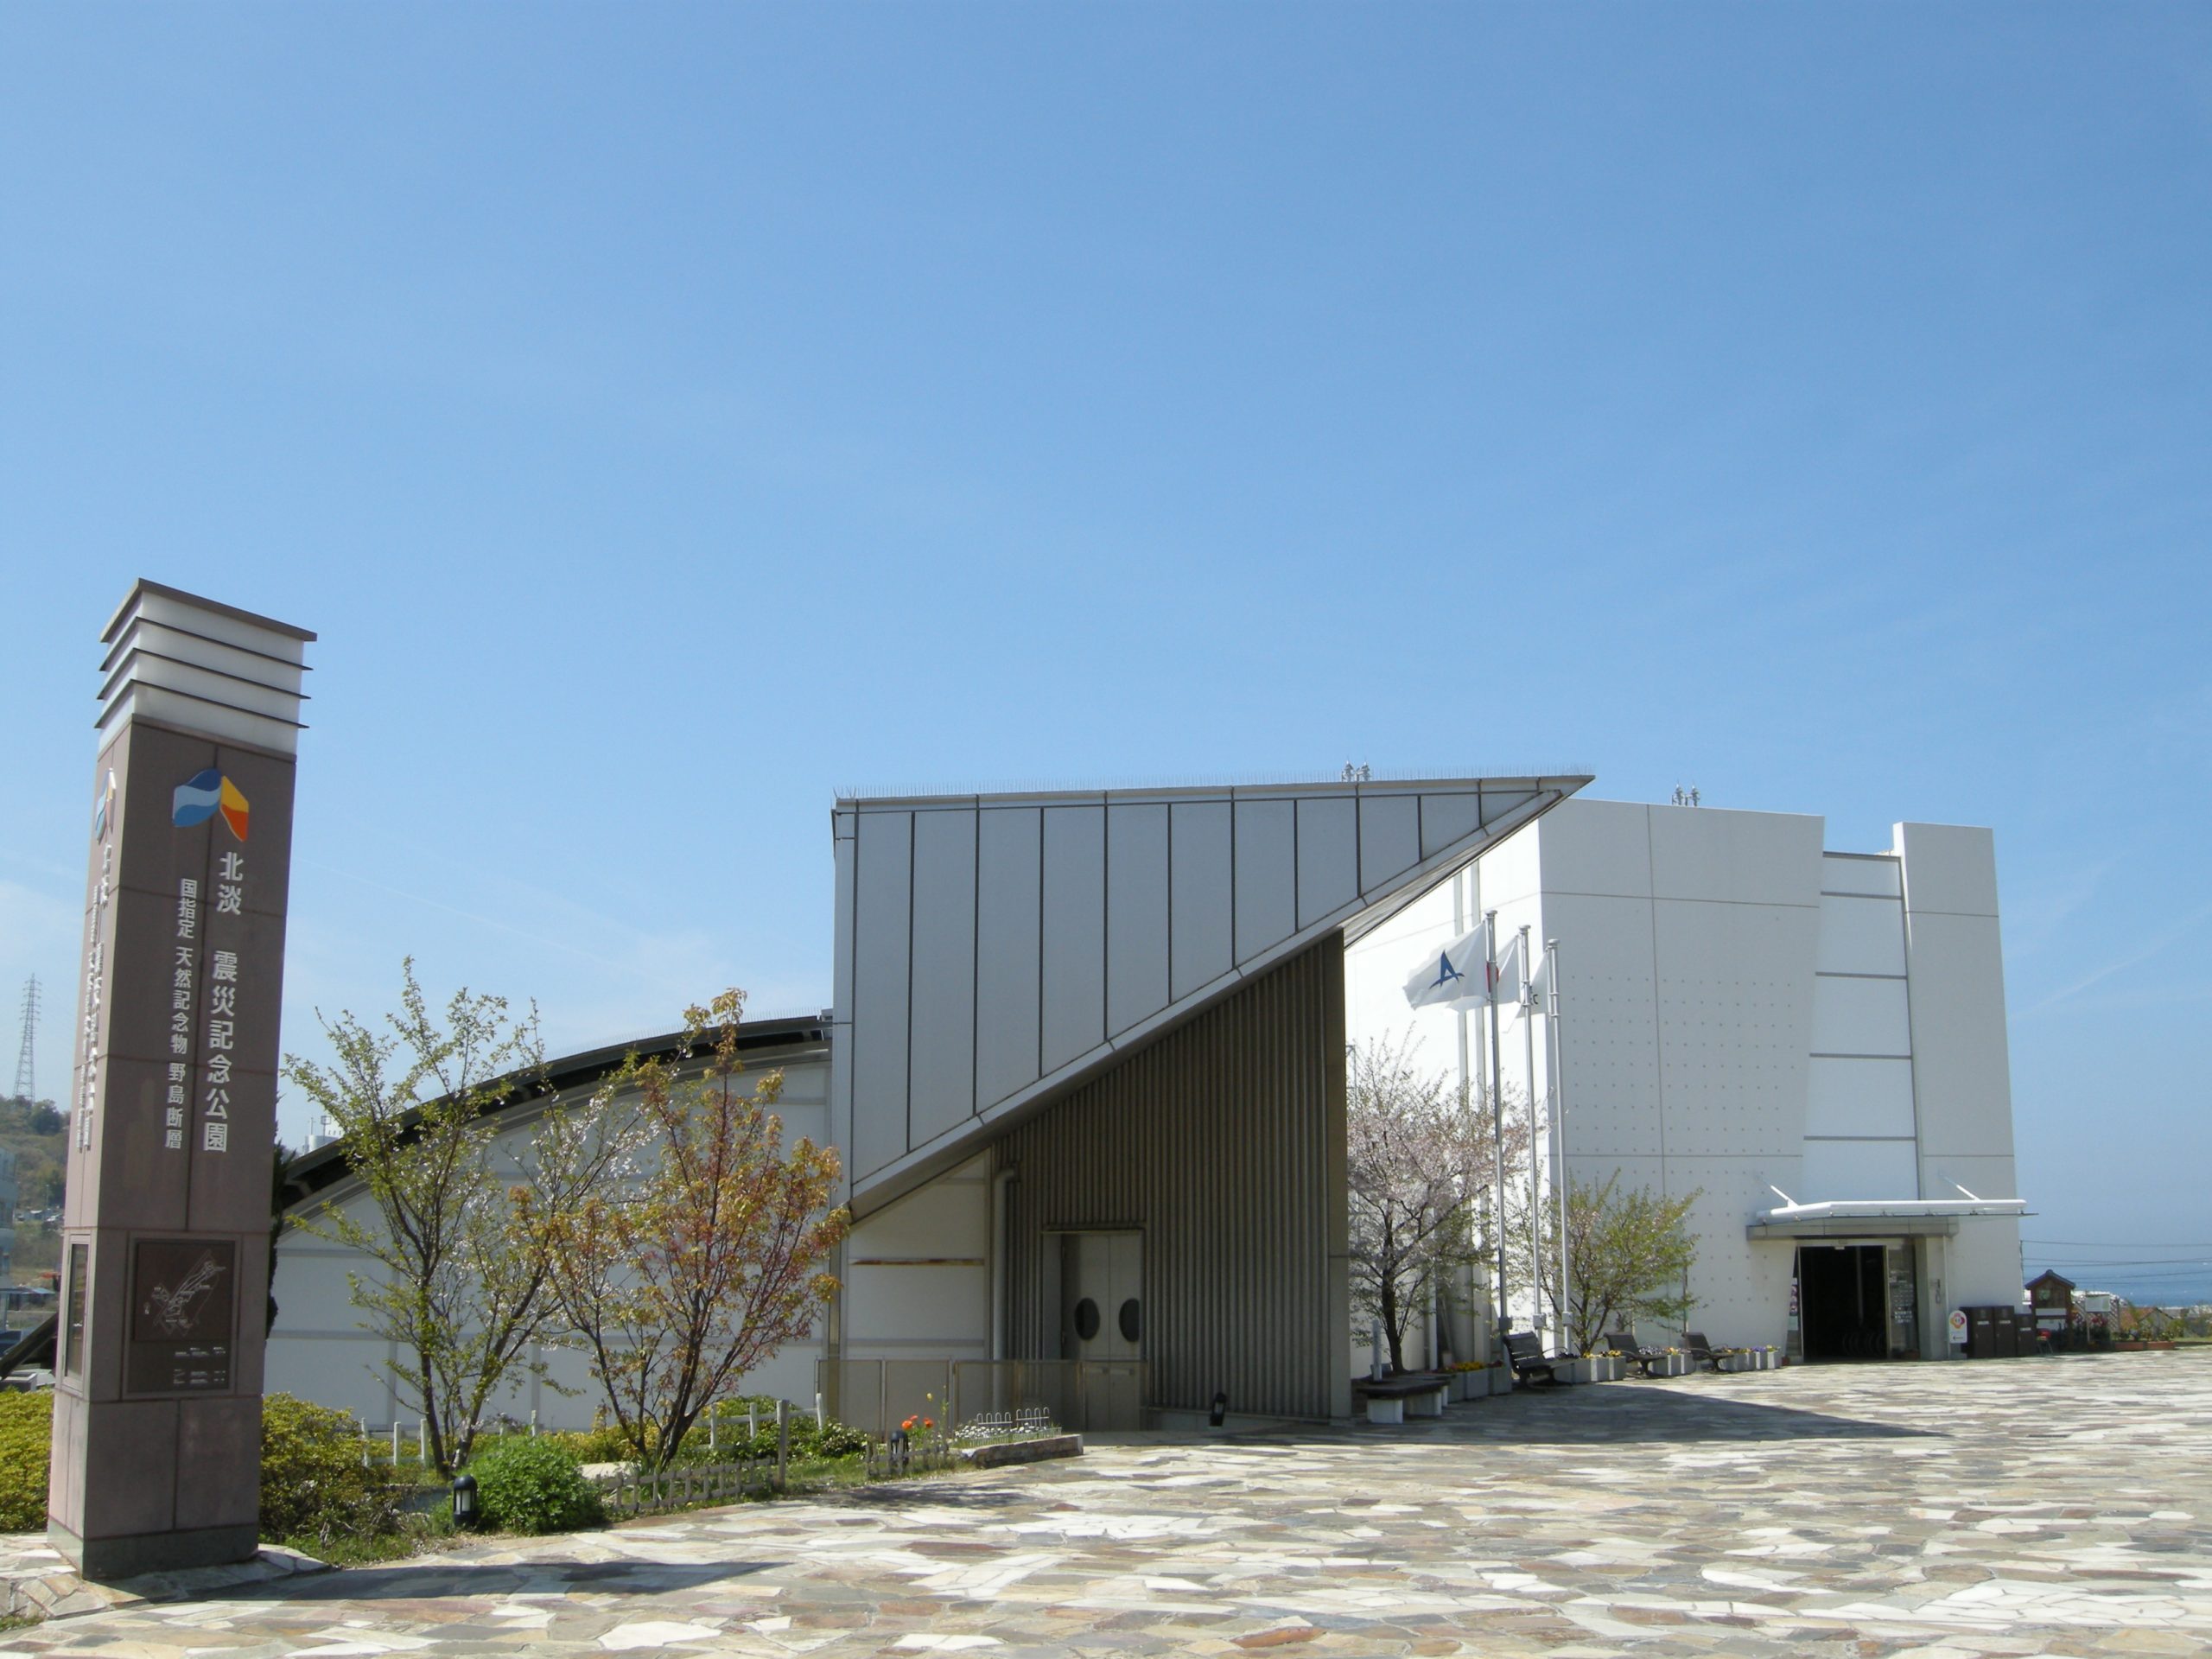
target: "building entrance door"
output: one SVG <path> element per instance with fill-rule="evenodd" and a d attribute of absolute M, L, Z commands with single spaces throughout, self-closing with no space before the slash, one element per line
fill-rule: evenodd
<path fill-rule="evenodd" d="M 1891 1350 L 1887 1249 L 1883 1244 L 1828 1244 L 1807 1243 L 1798 1251 L 1802 1329 L 1804 1355 L 1808 1361 L 1887 1358 Z"/>
<path fill-rule="evenodd" d="M 1067 1427 L 1090 1431 L 1141 1427 L 1143 1389 L 1141 1361 L 1144 1321 L 1141 1234 L 1131 1230 L 1066 1233 L 1062 1239 L 1062 1355 L 1077 1364 L 1076 1395 L 1084 1421 Z"/>

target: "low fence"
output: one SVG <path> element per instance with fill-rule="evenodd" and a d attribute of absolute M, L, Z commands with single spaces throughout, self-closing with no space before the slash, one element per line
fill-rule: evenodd
<path fill-rule="evenodd" d="M 731 1463 L 678 1467 L 654 1474 L 626 1468 L 596 1482 L 609 1515 L 632 1516 L 704 1503 L 736 1502 L 782 1485 L 782 1476 L 775 1460 L 745 1459 Z"/>
<path fill-rule="evenodd" d="M 973 1361 L 875 1359 L 818 1360 L 817 1382 L 827 1415 L 882 1440 L 911 1420 L 955 1431 L 981 1418 L 1046 1414 L 1053 1423 L 1076 1433 L 1095 1433 L 1141 1428 L 1148 1395 L 1148 1367 L 1141 1361 Z"/>

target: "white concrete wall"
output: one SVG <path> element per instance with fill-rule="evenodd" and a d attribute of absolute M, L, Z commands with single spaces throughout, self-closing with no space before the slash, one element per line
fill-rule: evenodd
<path fill-rule="evenodd" d="M 1827 854 L 1818 817 L 1645 805 L 1574 798 L 1481 858 L 1475 869 L 1357 942 L 1347 956 L 1347 1020 L 1354 1041 L 1410 1032 L 1440 1071 L 1458 1065 L 1459 1015 L 1406 1008 L 1402 985 L 1416 962 L 1496 907 L 1503 932 L 1529 921 L 1536 940 L 1559 940 L 1568 1159 L 1574 1177 L 1699 1195 L 1691 1215 L 1700 1239 L 1692 1325 L 1725 1344 L 1784 1341 L 1794 1244 L 1747 1239 L 1745 1226 L 1783 1191 L 1799 1200 L 1957 1198 L 1953 1181 L 1989 1198 L 2015 1198 L 1993 860 L 1988 831 L 1901 824 L 1886 855 Z M 2018 1298 L 2018 1226 L 2012 1220 L 1968 1219 L 1936 1257 L 1948 1304 Z M 1520 1087 L 1522 1048 L 1516 1021 L 1502 1030 L 1508 1092 Z M 1471 1065 L 1482 1068 L 1484 1020 L 1475 1019 L 1467 1045 Z M 1549 1102 L 1540 1030 L 1536 1092 Z"/>
<path fill-rule="evenodd" d="M 848 1359 L 989 1359 L 992 1281 L 989 1156 L 973 1159 L 857 1223 L 848 1241 L 841 1309 L 843 1356 Z"/>
<path fill-rule="evenodd" d="M 346 1274 L 377 1272 L 369 1258 L 292 1228 L 280 1243 L 273 1291 L 281 1310 L 267 1347 L 266 1389 L 353 1412 L 373 1429 L 389 1426 L 395 1408 L 385 1361 L 401 1357 L 360 1327 Z M 537 1351 L 553 1380 L 570 1392 L 523 1375 L 491 1407 L 527 1421 L 534 1410 L 542 1427 L 588 1427 L 601 1397 L 580 1352 L 550 1346 Z M 781 1061 L 785 1086 L 776 1110 L 783 1122 L 786 1145 L 804 1135 L 821 1144 L 828 1139 L 828 1058 L 817 1048 L 810 1058 Z M 811 1402 L 823 1333 L 818 1325 L 812 1339 L 791 1344 L 744 1380 L 742 1392 L 775 1394 L 804 1404 Z M 518 1117 L 495 1141 L 495 1154 L 505 1172 L 516 1175 L 535 1120 Z M 376 1214 L 365 1192 L 349 1181 L 327 1194 L 365 1225 Z M 773 1056 L 747 1065 L 757 1073 L 778 1063 Z"/>
<path fill-rule="evenodd" d="M 1987 829 L 1903 823 L 1893 832 L 1901 866 L 1913 1044 L 1913 1075 L 1919 1114 L 1918 1175 L 1927 1197 L 1955 1198 L 1965 1190 L 1987 1198 L 2018 1197 L 1993 837 Z M 1966 1221 L 1947 1251 L 1948 1305 L 2024 1304 L 2018 1222 L 1995 1217 Z"/>

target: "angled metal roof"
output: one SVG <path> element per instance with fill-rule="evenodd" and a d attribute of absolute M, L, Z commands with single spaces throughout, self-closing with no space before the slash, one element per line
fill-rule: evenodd
<path fill-rule="evenodd" d="M 836 977 L 831 1090 L 833 1132 L 846 1149 L 855 1209 L 872 1210 L 981 1147 L 996 1131 L 1333 930 L 1363 931 L 1591 781 L 1578 774 L 1067 792 L 840 799 L 832 817 L 837 868 Z"/>

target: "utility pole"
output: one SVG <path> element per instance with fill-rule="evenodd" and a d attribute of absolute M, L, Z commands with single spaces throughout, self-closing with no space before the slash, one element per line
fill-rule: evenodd
<path fill-rule="evenodd" d="M 1529 1153 L 1530 1206 L 1529 1221 L 1532 1301 L 1532 1325 L 1541 1327 L 1542 1303 L 1541 1230 L 1542 1222 L 1541 1167 L 1545 1150 L 1538 1131 L 1536 1078 L 1534 1068 L 1534 1033 L 1537 1008 L 1530 926 L 1523 924 L 1519 929 L 1520 1009 L 1524 1038 L 1524 1071 L 1530 1141 Z M 1565 1337 L 1562 1325 L 1559 1336 Z"/>
<path fill-rule="evenodd" d="M 22 998 L 22 1035 L 14 1087 L 14 1094 L 29 1104 L 35 1101 L 35 1039 L 41 1010 L 41 988 L 35 973 L 26 982 Z"/>
<path fill-rule="evenodd" d="M 1561 1084 L 1562 1042 L 1560 1027 L 1560 999 L 1557 940 L 1548 938 L 1546 944 L 1546 972 L 1548 1092 L 1551 1109 L 1552 1132 L 1556 1149 L 1554 1188 L 1558 1218 L 1559 1292 L 1556 1312 L 1563 1332 L 1567 1328 L 1571 1287 L 1568 1228 L 1570 1182 L 1567 1172 L 1564 1099 Z"/>
<path fill-rule="evenodd" d="M 1505 1172 L 1503 1141 L 1503 1117 L 1497 982 L 1496 910 L 1484 912 L 1486 979 L 1485 990 L 1488 1011 L 1490 1077 L 1493 1121 L 1494 1177 L 1494 1224 L 1498 1330 L 1498 1355 L 1507 1353 L 1506 1338 L 1510 1331 L 1505 1246 Z"/>

